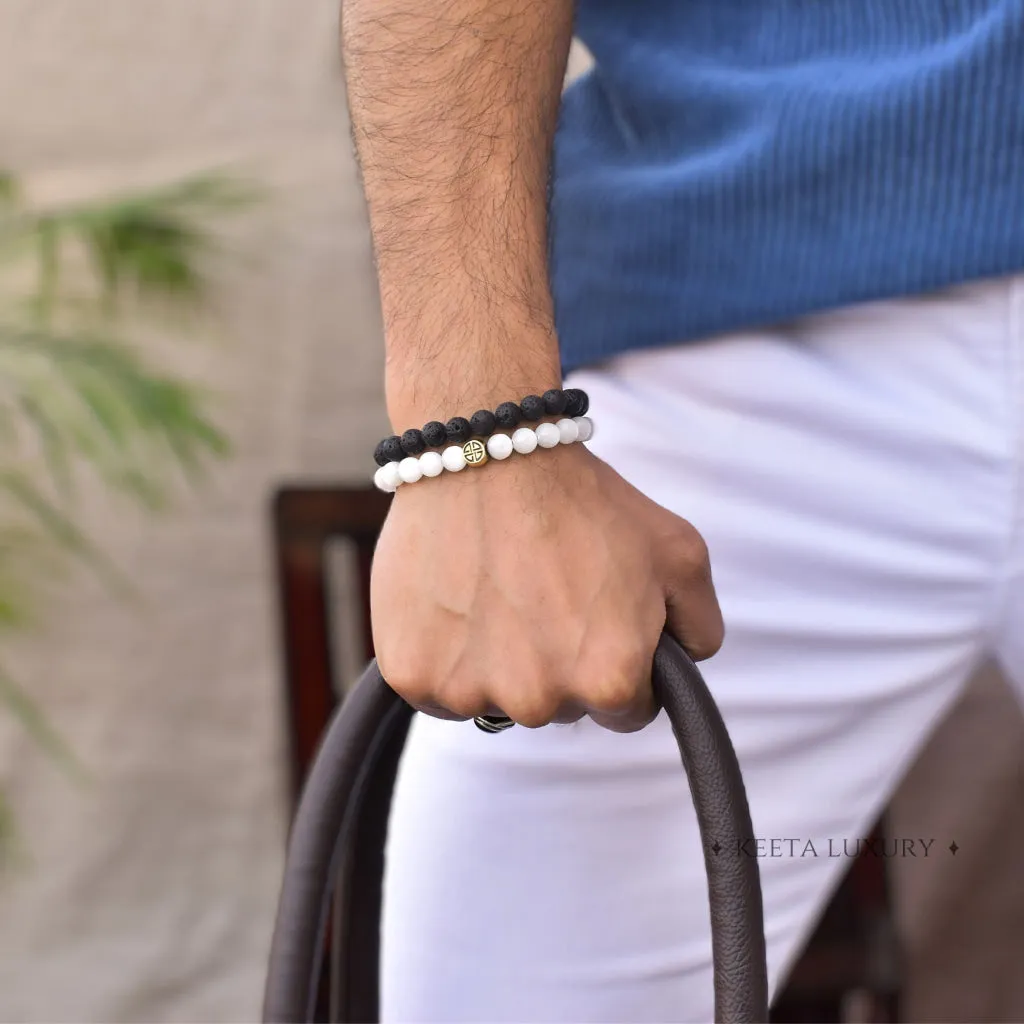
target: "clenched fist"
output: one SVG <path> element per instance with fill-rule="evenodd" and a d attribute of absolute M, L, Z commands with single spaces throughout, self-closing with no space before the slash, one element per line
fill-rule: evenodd
<path fill-rule="evenodd" d="M 383 677 L 408 703 L 433 716 L 463 720 L 483 714 L 504 714 L 527 728 L 575 721 L 586 715 L 611 730 L 626 732 L 644 727 L 657 713 L 650 682 L 653 653 L 665 625 L 697 661 L 713 655 L 722 643 L 723 625 L 703 540 L 690 524 L 648 499 L 582 445 L 572 445 L 399 488 L 375 550 L 371 594 L 374 646 Z"/>

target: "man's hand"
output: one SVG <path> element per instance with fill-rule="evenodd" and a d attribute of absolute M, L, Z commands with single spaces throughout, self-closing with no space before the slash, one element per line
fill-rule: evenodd
<path fill-rule="evenodd" d="M 389 416 L 396 433 L 562 384 L 548 273 L 546 200 L 554 130 L 571 35 L 574 0 L 343 0 L 342 39 L 353 134 L 360 159 L 377 262 L 387 354 L 385 383 Z M 378 544 L 373 570 L 372 615 L 375 648 L 383 675 L 407 700 L 432 714 L 462 718 L 501 711 L 528 727 L 589 715 L 610 728 L 629 731 L 645 725 L 655 713 L 648 677 L 656 644 L 665 622 L 695 658 L 712 655 L 721 641 L 722 626 L 702 541 L 690 525 L 649 501 L 580 445 L 572 445 L 399 488 Z"/>
<path fill-rule="evenodd" d="M 372 615 L 375 650 L 383 676 L 409 703 L 434 716 L 460 719 L 501 712 L 529 728 L 588 716 L 609 729 L 626 732 L 644 727 L 656 713 L 650 683 L 652 656 L 665 623 L 695 659 L 710 657 L 722 643 L 723 627 L 702 539 L 690 524 L 652 502 L 579 444 L 437 478 L 399 489 L 379 540 L 372 575 Z"/>

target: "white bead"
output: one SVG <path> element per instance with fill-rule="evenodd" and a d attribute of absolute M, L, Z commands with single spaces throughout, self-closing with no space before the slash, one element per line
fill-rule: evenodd
<path fill-rule="evenodd" d="M 539 446 L 543 448 L 554 448 L 560 443 L 561 437 L 559 429 L 554 423 L 547 422 L 539 425 L 535 430 Z"/>
<path fill-rule="evenodd" d="M 387 472 L 390 466 L 397 465 L 394 463 L 389 463 L 384 466 L 378 468 L 374 475 L 374 484 L 379 490 L 390 493 L 397 489 L 397 485 L 392 484 L 390 477 Z"/>
<path fill-rule="evenodd" d="M 461 446 L 453 445 L 448 447 L 441 453 L 441 457 L 444 468 L 451 472 L 457 472 L 465 468 L 466 464 L 465 456 Z"/>
<path fill-rule="evenodd" d="M 526 427 L 522 427 L 515 430 L 511 437 L 512 443 L 516 452 L 523 454 L 529 454 L 537 448 L 538 442 L 536 433 L 533 429 Z"/>
<path fill-rule="evenodd" d="M 513 442 L 509 435 L 502 433 L 496 433 L 489 438 L 486 445 L 487 451 L 490 456 L 496 460 L 503 460 L 509 457 L 513 451 Z"/>
<path fill-rule="evenodd" d="M 415 457 L 407 457 L 398 464 L 401 480 L 405 483 L 416 483 L 422 476 L 422 470 L 419 459 Z"/>
<path fill-rule="evenodd" d="M 382 478 L 388 489 L 392 491 L 397 490 L 402 483 L 398 462 L 389 462 L 383 468 Z"/>
<path fill-rule="evenodd" d="M 563 444 L 570 444 L 576 441 L 579 436 L 579 428 L 576 422 L 570 418 L 563 418 L 556 423 L 560 436 L 560 442 Z"/>
<path fill-rule="evenodd" d="M 577 425 L 579 431 L 578 440 L 582 442 L 587 442 L 593 436 L 594 428 L 593 420 L 586 416 L 574 417 L 574 421 Z"/>
<path fill-rule="evenodd" d="M 438 452 L 433 451 L 429 451 L 418 457 L 423 476 L 432 478 L 438 476 L 443 472 L 444 468 L 442 457 Z"/>

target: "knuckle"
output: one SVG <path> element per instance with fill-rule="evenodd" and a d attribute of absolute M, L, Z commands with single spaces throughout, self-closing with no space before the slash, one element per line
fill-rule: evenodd
<path fill-rule="evenodd" d="M 680 569 L 688 578 L 702 582 L 709 582 L 711 577 L 710 568 L 710 556 L 707 544 L 702 536 L 695 530 L 690 530 L 685 537 L 680 540 L 677 553 Z"/>
<path fill-rule="evenodd" d="M 635 705 L 645 678 L 649 676 L 650 658 L 646 658 L 638 649 L 616 657 L 603 657 L 597 662 L 594 670 L 577 689 L 590 709 L 603 713 L 620 713 L 628 710 Z"/>
<path fill-rule="evenodd" d="M 483 712 L 484 703 L 478 689 L 459 685 L 449 680 L 441 679 L 417 666 L 411 660 L 395 665 L 391 663 L 379 664 L 383 676 L 390 687 L 410 705 L 429 714 L 444 712 L 463 717 L 472 717 Z"/>
<path fill-rule="evenodd" d="M 466 682 L 461 682 L 457 679 L 447 681 L 442 685 L 435 688 L 435 700 L 453 713 L 469 718 L 488 712 L 488 703 L 482 688 L 478 685 Z"/>
<path fill-rule="evenodd" d="M 624 681 L 607 682 L 592 691 L 587 699 L 587 703 L 590 708 L 601 713 L 614 714 L 628 710 L 634 702 L 636 697 L 636 685 Z"/>
<path fill-rule="evenodd" d="M 421 702 L 429 701 L 433 695 L 433 688 L 430 681 L 426 675 L 403 665 L 395 665 L 388 661 L 383 661 L 378 657 L 378 665 L 382 675 L 392 689 L 408 702 L 414 705 Z"/>
<path fill-rule="evenodd" d="M 692 538 L 685 545 L 682 555 L 683 566 L 694 579 L 706 582 L 711 581 L 711 553 L 708 549 L 708 543 L 694 529 Z"/>
<path fill-rule="evenodd" d="M 445 697 L 438 701 L 439 705 L 452 714 L 464 719 L 469 719 L 489 712 L 488 706 L 481 700 L 466 699 L 455 697 Z"/>
<path fill-rule="evenodd" d="M 540 728 L 549 724 L 558 717 L 559 709 L 558 703 L 550 699 L 542 698 L 535 698 L 516 702 L 506 701 L 503 707 L 504 713 L 521 726 L 532 729 Z"/>

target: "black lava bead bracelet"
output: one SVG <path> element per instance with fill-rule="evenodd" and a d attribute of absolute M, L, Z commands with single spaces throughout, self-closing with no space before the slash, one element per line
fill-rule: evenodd
<path fill-rule="evenodd" d="M 482 408 L 469 418 L 455 417 L 444 423 L 432 421 L 424 425 L 422 429 L 410 429 L 399 435 L 388 436 L 378 444 L 374 452 L 374 459 L 378 466 L 417 456 L 429 449 L 452 444 L 464 444 L 473 437 L 488 438 L 499 429 L 512 430 L 524 422 L 536 422 L 547 416 L 584 416 L 589 408 L 589 396 L 580 389 L 550 389 L 541 396 L 529 394 L 518 403 L 504 401 L 493 412 Z"/>

